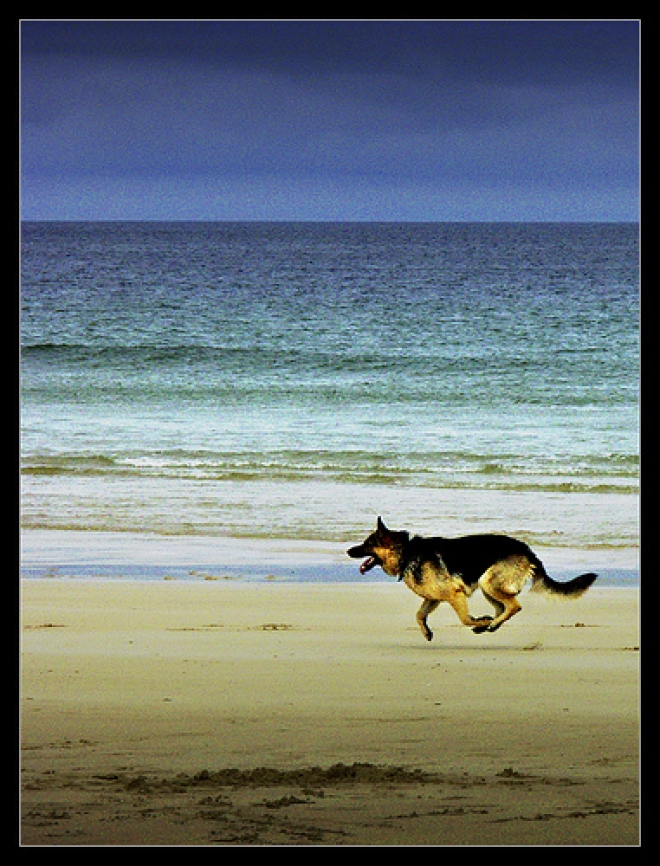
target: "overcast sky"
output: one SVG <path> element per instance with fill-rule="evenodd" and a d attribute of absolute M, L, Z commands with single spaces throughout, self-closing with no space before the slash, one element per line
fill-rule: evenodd
<path fill-rule="evenodd" d="M 24 219 L 421 220 L 635 220 L 638 216 L 638 23 L 634 21 L 429 22 L 25 21 L 21 24 L 22 94 L 22 190 Z"/>

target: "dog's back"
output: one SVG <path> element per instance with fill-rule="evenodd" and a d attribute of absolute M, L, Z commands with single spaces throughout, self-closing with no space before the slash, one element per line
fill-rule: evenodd
<path fill-rule="evenodd" d="M 506 535 L 478 534 L 454 538 L 432 537 L 424 540 L 433 551 L 441 557 L 449 574 L 459 576 L 467 586 L 475 585 L 484 572 L 495 563 L 514 555 L 526 556 L 533 565 L 540 565 L 540 562 L 526 543 Z"/>

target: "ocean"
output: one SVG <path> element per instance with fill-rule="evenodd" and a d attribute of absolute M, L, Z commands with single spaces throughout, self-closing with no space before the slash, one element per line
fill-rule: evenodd
<path fill-rule="evenodd" d="M 151 551 L 157 538 L 169 552 L 162 563 L 193 573 L 203 546 L 203 562 L 231 573 L 238 539 L 258 550 L 326 550 L 329 558 L 309 566 L 329 579 L 355 572 L 355 563 L 341 559 L 345 546 L 364 538 L 380 514 L 388 525 L 425 534 L 500 532 L 516 535 L 569 565 L 573 551 L 589 552 L 600 565 L 635 570 L 638 539 L 639 228 L 634 224 L 306 223 L 43 223 L 25 223 L 22 232 L 21 344 L 21 501 L 25 573 L 86 567 L 85 553 L 101 538 L 125 539 L 132 552 L 121 570 L 121 542 L 114 574 L 162 569 L 149 555 L 140 563 L 140 538 Z"/>

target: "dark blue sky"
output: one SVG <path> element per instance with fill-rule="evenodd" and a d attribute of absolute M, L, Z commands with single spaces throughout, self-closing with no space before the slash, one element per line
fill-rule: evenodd
<path fill-rule="evenodd" d="M 638 79 L 639 27 L 637 21 L 420 22 L 24 21 L 21 25 L 22 73 L 22 190 L 24 219 L 632 220 L 638 217 Z"/>

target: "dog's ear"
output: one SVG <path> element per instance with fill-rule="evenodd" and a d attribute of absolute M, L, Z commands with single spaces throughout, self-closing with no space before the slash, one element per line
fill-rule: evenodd
<path fill-rule="evenodd" d="M 377 518 L 377 531 L 380 536 L 389 536 L 389 531 L 383 522 L 379 515 Z"/>

